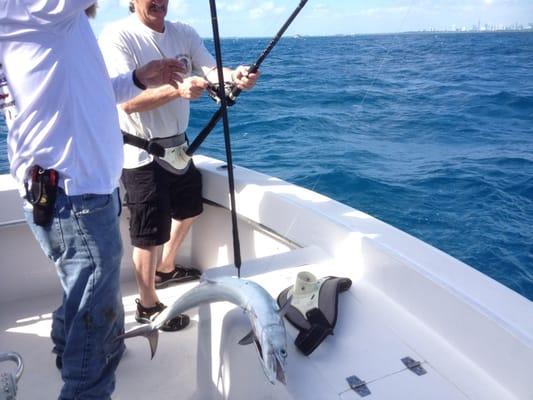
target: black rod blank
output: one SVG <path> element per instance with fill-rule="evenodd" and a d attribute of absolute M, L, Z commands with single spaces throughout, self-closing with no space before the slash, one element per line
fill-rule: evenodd
<path fill-rule="evenodd" d="M 214 114 L 206 125 L 193 141 L 186 151 L 187 156 L 192 156 L 215 127 L 225 112 L 222 108 L 227 108 L 228 104 L 227 100 L 224 100 L 225 106 L 222 103 L 226 96 L 224 90 L 224 83 L 219 81 L 219 91 L 218 96 L 221 100 L 221 106 Z M 249 73 L 255 73 L 276 45 L 290 25 L 309 0 L 302 0 L 268 45 L 254 63 L 249 67 Z M 240 94 L 242 89 L 235 87 L 228 96 L 233 103 Z"/>
<path fill-rule="evenodd" d="M 227 164 L 229 190 L 230 194 L 231 213 L 233 241 L 234 262 L 238 272 L 240 278 L 241 257 L 240 248 L 240 243 L 238 231 L 238 223 L 236 210 L 235 189 L 231 144 L 231 140 L 227 108 L 227 99 L 224 93 L 224 75 L 220 40 L 217 13 L 215 0 L 210 0 L 211 16 L 217 68 L 219 84 L 219 97 L 221 100 L 220 112 L 223 119 L 223 124 L 225 144 Z"/>

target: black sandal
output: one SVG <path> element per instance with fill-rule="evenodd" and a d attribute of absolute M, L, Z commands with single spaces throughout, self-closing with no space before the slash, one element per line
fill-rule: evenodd
<path fill-rule="evenodd" d="M 166 307 L 163 303 L 157 302 L 154 307 L 145 307 L 141 304 L 139 299 L 136 299 L 137 307 L 136 313 L 135 317 L 136 321 L 142 324 L 147 324 L 152 322 Z M 167 321 L 159 328 L 161 331 L 165 331 L 169 332 L 181 330 L 188 326 L 190 322 L 190 318 L 185 314 L 181 314 L 176 317 Z"/>
<path fill-rule="evenodd" d="M 163 272 L 156 271 L 156 275 L 160 280 L 155 282 L 155 288 L 162 288 L 172 283 L 182 283 L 190 281 L 199 279 L 201 272 L 195 269 L 191 268 L 185 268 L 181 266 L 176 265 L 173 271 L 167 273 Z"/>

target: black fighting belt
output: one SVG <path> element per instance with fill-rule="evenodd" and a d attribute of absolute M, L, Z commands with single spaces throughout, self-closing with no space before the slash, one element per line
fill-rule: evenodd
<path fill-rule="evenodd" d="M 152 155 L 161 157 L 165 155 L 165 151 L 164 147 L 159 144 L 154 142 L 154 141 L 142 138 L 126 132 L 124 131 L 120 131 L 123 135 L 123 143 L 131 145 L 140 148 L 146 151 Z"/>
<path fill-rule="evenodd" d="M 180 175 L 186 173 L 190 165 L 191 156 L 187 155 L 186 152 L 188 146 L 186 133 L 180 133 L 169 137 L 146 139 L 136 136 L 126 132 L 122 131 L 124 143 L 143 149 L 153 156 L 155 161 L 166 170 L 172 173 Z"/>
<path fill-rule="evenodd" d="M 337 321 L 339 293 L 346 291 L 350 288 L 352 283 L 350 279 L 330 276 L 318 280 L 311 274 L 307 272 L 299 273 L 295 285 L 287 288 L 280 293 L 277 299 L 278 305 L 285 304 L 288 296 L 292 296 L 291 304 L 285 316 L 290 323 L 300 331 L 295 341 L 295 345 L 303 354 L 308 355 L 312 353 L 328 335 L 332 335 Z"/>

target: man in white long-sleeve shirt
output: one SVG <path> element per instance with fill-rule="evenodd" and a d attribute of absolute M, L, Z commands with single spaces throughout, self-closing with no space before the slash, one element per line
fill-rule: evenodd
<path fill-rule="evenodd" d="M 122 246 L 118 225 L 119 201 L 117 189 L 123 163 L 121 134 L 115 105 L 137 95 L 147 86 L 174 84 L 183 68 L 177 60 L 157 60 L 110 80 L 85 11 L 94 6 L 95 0 L 73 1 L 50 0 L 37 2 L 0 0 L 0 107 L 5 113 L 8 126 L 8 152 L 11 173 L 16 179 L 25 202 L 24 207 L 27 221 L 46 255 L 55 262 L 63 289 L 62 304 L 53 314 L 52 337 L 57 364 L 61 371 L 64 383 L 59 399 L 110 399 L 115 386 L 115 371 L 124 349 L 124 343 L 116 338 L 124 329 L 123 309 L 119 285 L 119 274 Z"/>

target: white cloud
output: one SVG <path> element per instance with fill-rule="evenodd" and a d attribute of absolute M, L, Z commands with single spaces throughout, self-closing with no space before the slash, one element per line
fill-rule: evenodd
<path fill-rule="evenodd" d="M 363 10 L 358 14 L 367 15 L 373 15 L 371 16 L 386 14 L 395 15 L 399 15 L 399 16 L 403 15 L 408 12 L 409 12 L 410 9 L 406 7 L 382 7 L 380 8 L 372 8 L 364 10 Z"/>
<path fill-rule="evenodd" d="M 531 21 L 530 15 L 533 15 L 533 0 L 386 0 L 379 2 L 366 2 L 350 0 L 314 0 L 309 2 L 290 29 L 301 34 L 318 34 L 393 32 L 434 28 L 445 28 L 453 26 L 470 26 L 479 22 L 502 26 L 518 23 L 527 26 Z M 298 0 L 283 1 L 279 0 L 216 0 L 219 13 L 221 34 L 228 36 L 268 36 L 272 30 L 283 22 L 298 2 Z M 199 33 L 206 37 L 211 36 L 211 27 L 209 15 L 209 2 L 205 0 L 169 0 L 169 13 L 166 17 L 172 21 L 178 20 L 192 24 Z M 128 16 L 128 0 L 100 0 L 97 18 L 91 22 L 97 34 L 108 22 Z"/>
<path fill-rule="evenodd" d="M 249 2 L 245 0 L 237 0 L 239 1 L 223 2 L 218 2 L 217 5 L 217 9 L 222 11 L 235 12 L 241 12 L 249 8 Z"/>
<path fill-rule="evenodd" d="M 169 12 L 173 12 L 178 15 L 186 15 L 189 10 L 189 5 L 187 0 L 169 0 L 168 7 Z M 119 0 L 122 1 L 128 1 L 126 0 Z"/>
<path fill-rule="evenodd" d="M 130 0 L 98 0 L 98 11 L 101 12 L 120 10 L 128 10 L 129 6 Z"/>
<path fill-rule="evenodd" d="M 262 18 L 267 15 L 278 14 L 282 14 L 286 7 L 281 6 L 277 6 L 273 1 L 269 1 L 261 4 L 260 6 L 253 9 L 249 11 L 250 18 L 254 19 L 258 19 Z"/>

